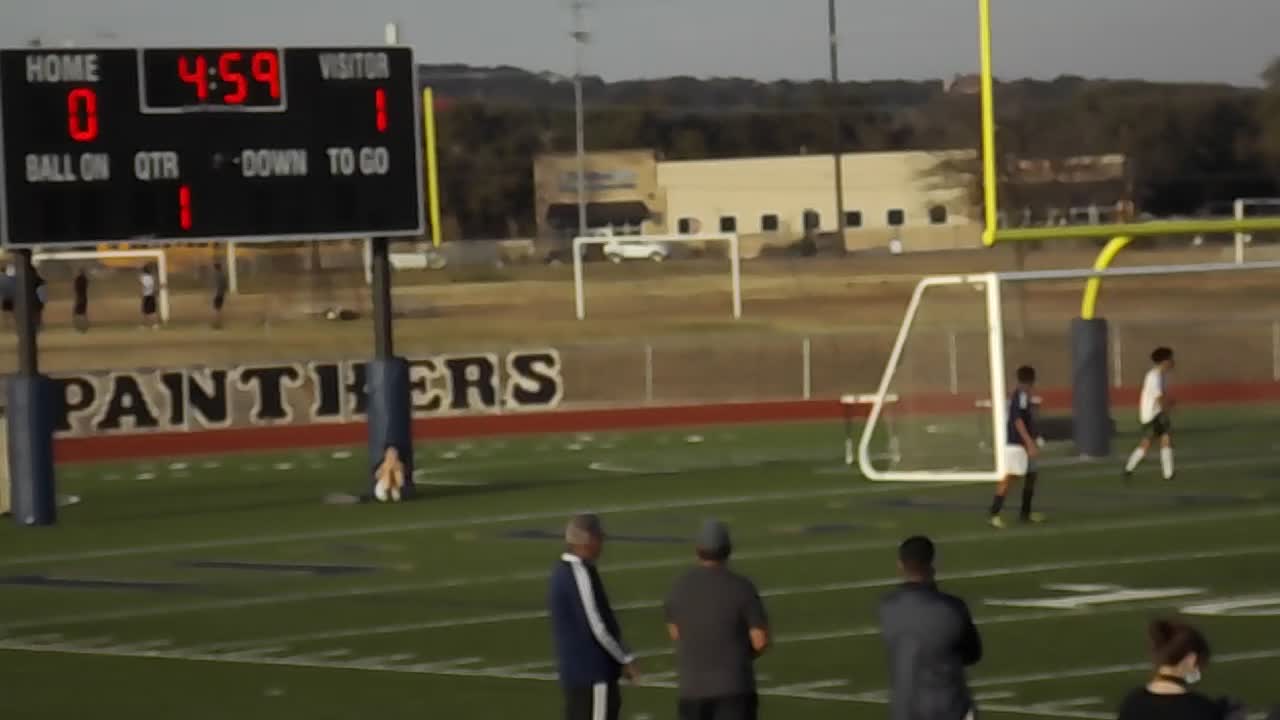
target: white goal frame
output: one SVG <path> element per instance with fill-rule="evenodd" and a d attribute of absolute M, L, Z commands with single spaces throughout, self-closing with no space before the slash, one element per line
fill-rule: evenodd
<path fill-rule="evenodd" d="M 1004 282 L 1080 280 L 1095 278 L 1173 275 L 1260 270 L 1280 270 L 1280 260 L 1248 263 L 1216 263 L 1135 267 L 1103 270 L 1055 270 L 937 276 L 926 277 L 918 283 L 911 297 L 865 423 L 857 446 L 857 459 L 860 472 L 867 480 L 891 482 L 975 482 L 998 481 L 1006 475 L 1006 466 L 1001 439 L 1006 423 L 1006 370 L 1001 287 Z M 875 467 L 871 450 L 872 439 L 887 406 L 900 401 L 901 393 L 890 393 L 895 374 L 925 293 L 931 287 L 963 285 L 984 284 L 991 391 L 990 405 L 993 434 L 991 470 L 980 471 L 926 470 L 882 470 Z"/>
<path fill-rule="evenodd" d="M 735 320 L 740 319 L 742 314 L 740 244 L 737 233 L 703 234 L 634 235 L 603 237 L 593 236 L 575 237 L 572 243 L 575 307 L 577 320 L 586 319 L 583 251 L 586 247 L 594 245 L 604 246 L 613 243 L 683 243 L 718 241 L 728 243 L 731 280 L 732 303 L 731 307 L 732 315 Z"/>
<path fill-rule="evenodd" d="M 1269 207 L 1280 208 L 1280 198 L 1269 197 L 1267 198 L 1237 198 L 1233 203 L 1233 217 L 1238 222 L 1246 219 L 1246 208 L 1251 207 Z M 1235 264 L 1245 264 L 1245 245 L 1252 241 L 1252 234 L 1237 231 L 1234 235 Z"/>
<path fill-rule="evenodd" d="M 132 250 L 68 251 L 46 252 L 36 252 L 32 254 L 32 265 L 38 265 L 43 262 L 62 261 L 80 262 L 89 261 L 100 261 L 105 258 L 130 258 L 149 259 L 155 264 L 157 271 L 157 309 L 161 321 L 166 324 L 170 321 L 170 304 L 167 261 L 164 250 L 156 249 L 136 249 Z"/>

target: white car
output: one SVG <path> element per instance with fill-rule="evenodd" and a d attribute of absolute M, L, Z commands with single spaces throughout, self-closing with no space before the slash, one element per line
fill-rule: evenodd
<path fill-rule="evenodd" d="M 614 237 L 602 247 L 603 254 L 610 261 L 614 263 L 620 263 L 624 260 L 650 260 L 654 262 L 662 262 L 669 258 L 670 250 L 665 243 L 640 239 L 630 240 Z"/>

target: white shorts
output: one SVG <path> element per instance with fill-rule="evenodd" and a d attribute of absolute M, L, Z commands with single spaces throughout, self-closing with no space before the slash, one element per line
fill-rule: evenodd
<path fill-rule="evenodd" d="M 1021 445 L 1015 445 L 1011 444 L 1005 446 L 1004 457 L 1006 466 L 1005 471 L 1007 476 L 1025 477 L 1028 472 L 1034 470 L 1034 465 L 1029 458 L 1026 448 Z"/>

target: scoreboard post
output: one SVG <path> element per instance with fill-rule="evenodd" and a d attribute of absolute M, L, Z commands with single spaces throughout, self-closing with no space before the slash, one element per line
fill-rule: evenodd
<path fill-rule="evenodd" d="M 21 524 L 41 525 L 55 522 L 51 403 L 54 384 L 39 372 L 32 249 L 88 248 L 115 241 L 136 244 L 193 241 L 308 241 L 373 237 L 375 267 L 373 292 L 375 356 L 368 383 L 371 468 L 389 444 L 397 446 L 412 478 L 408 364 L 393 355 L 388 238 L 421 236 L 425 230 L 420 95 L 412 53 L 409 48 L 378 46 L 317 48 L 244 47 L 0 50 L 0 244 L 18 260 L 19 373 L 10 378 L 9 465 L 12 471 L 14 516 Z"/>

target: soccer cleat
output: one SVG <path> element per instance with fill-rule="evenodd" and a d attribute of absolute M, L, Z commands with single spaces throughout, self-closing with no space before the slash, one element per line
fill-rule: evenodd
<path fill-rule="evenodd" d="M 1127 469 L 1123 471 L 1122 479 L 1125 484 L 1131 484 L 1133 477 L 1133 472 Z"/>
<path fill-rule="evenodd" d="M 1005 529 L 1006 525 L 1002 518 L 997 515 L 991 517 L 989 522 L 992 527 L 998 529 Z"/>
<path fill-rule="evenodd" d="M 1174 481 L 1176 476 L 1176 473 L 1163 478 L 1165 481 L 1170 482 Z"/>
<path fill-rule="evenodd" d="M 1022 522 L 1028 524 L 1041 524 L 1046 522 L 1046 516 L 1042 513 L 1034 512 L 1020 519 Z"/>

